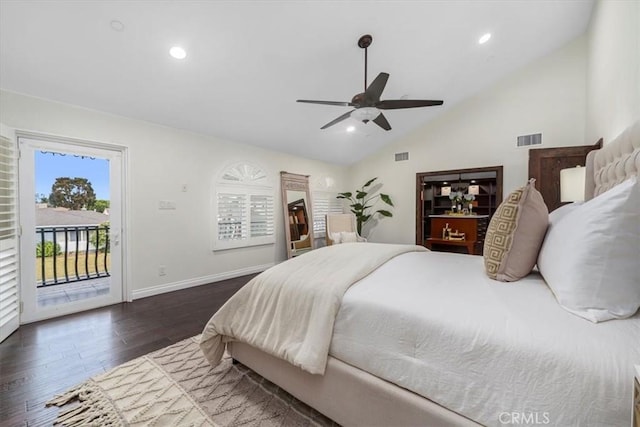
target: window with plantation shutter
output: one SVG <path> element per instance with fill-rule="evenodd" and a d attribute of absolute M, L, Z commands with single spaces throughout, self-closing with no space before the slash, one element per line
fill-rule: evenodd
<path fill-rule="evenodd" d="M 320 237 L 325 233 L 326 227 L 326 220 L 325 215 L 335 213 L 343 214 L 343 205 L 342 200 L 336 198 L 337 193 L 322 191 L 316 191 L 312 193 L 313 199 L 312 217 L 313 221 L 314 233 L 316 237 Z"/>
<path fill-rule="evenodd" d="M 217 199 L 218 203 L 218 238 L 221 240 L 235 240 L 242 239 L 247 237 L 246 213 L 246 195 L 240 194 L 218 193 Z"/>
<path fill-rule="evenodd" d="M 16 149 L 14 141 L 4 136 L 5 131 L 3 128 L 0 137 L 0 342 L 9 336 L 19 325 L 18 268 L 17 205 L 17 182 Z"/>
<path fill-rule="evenodd" d="M 266 195 L 250 195 L 250 237 L 259 237 L 272 236 L 274 233 L 274 197 Z"/>
<path fill-rule="evenodd" d="M 216 220 L 215 229 L 214 250 L 219 250 L 275 243 L 274 210 L 274 191 L 265 173 L 260 169 L 254 166 L 242 163 L 226 169 L 216 186 L 215 201 Z"/>

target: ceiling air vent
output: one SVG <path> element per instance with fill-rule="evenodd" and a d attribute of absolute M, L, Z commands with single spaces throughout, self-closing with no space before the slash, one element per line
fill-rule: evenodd
<path fill-rule="evenodd" d="M 517 137 L 517 146 L 520 147 L 536 145 L 541 145 L 542 143 L 542 135 L 541 133 L 537 133 L 535 134 L 525 135 Z"/>
<path fill-rule="evenodd" d="M 407 152 L 402 152 L 400 153 L 395 153 L 395 160 L 396 162 L 401 161 L 405 161 L 409 159 L 409 153 Z"/>

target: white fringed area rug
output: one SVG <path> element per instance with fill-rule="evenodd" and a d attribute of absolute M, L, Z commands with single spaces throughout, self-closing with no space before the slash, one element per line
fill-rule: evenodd
<path fill-rule="evenodd" d="M 334 426 L 333 422 L 241 364 L 234 365 L 228 356 L 215 368 L 210 367 L 198 345 L 198 335 L 125 363 L 103 374 L 96 376 L 47 402 L 47 406 L 62 406 L 55 424 L 63 426 L 269 426 Z"/>

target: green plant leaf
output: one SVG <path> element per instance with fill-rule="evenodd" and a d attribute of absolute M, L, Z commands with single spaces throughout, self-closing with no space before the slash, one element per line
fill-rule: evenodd
<path fill-rule="evenodd" d="M 391 206 L 394 206 L 392 201 L 389 195 L 380 193 L 380 196 L 381 200 L 385 203 Z"/>
<path fill-rule="evenodd" d="M 355 211 L 355 210 L 352 209 L 351 212 L 355 214 L 357 218 L 360 214 L 360 213 Z"/>
<path fill-rule="evenodd" d="M 383 216 L 388 217 L 392 217 L 392 213 L 386 210 L 379 210 L 375 213 L 378 213 L 382 215 Z"/>
<path fill-rule="evenodd" d="M 349 206 L 353 207 L 355 210 L 362 211 L 363 209 L 363 205 L 360 203 L 356 203 Z"/>
<path fill-rule="evenodd" d="M 338 193 L 340 194 L 336 197 L 339 198 L 349 198 L 353 195 L 352 194 L 351 192 L 345 192 L 343 193 Z"/>
<path fill-rule="evenodd" d="M 362 215 L 361 219 L 363 223 L 368 221 L 371 217 L 371 215 Z"/>
<path fill-rule="evenodd" d="M 362 188 L 365 188 L 371 185 L 377 178 L 378 177 L 375 177 L 371 179 L 364 184 Z"/>
<path fill-rule="evenodd" d="M 356 194 L 356 198 L 359 199 L 364 199 L 367 195 L 369 193 L 362 191 L 358 191 Z"/>

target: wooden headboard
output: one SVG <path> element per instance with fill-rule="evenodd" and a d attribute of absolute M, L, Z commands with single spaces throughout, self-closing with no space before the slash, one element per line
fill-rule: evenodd
<path fill-rule="evenodd" d="M 624 131 L 612 141 L 599 150 L 591 152 L 587 157 L 586 169 L 585 192 L 585 200 L 588 200 L 606 191 L 616 185 L 633 176 L 638 176 L 640 169 L 640 119 Z"/>
<path fill-rule="evenodd" d="M 529 149 L 529 178 L 536 178 L 536 187 L 540 192 L 550 212 L 563 205 L 560 196 L 560 170 L 577 166 L 585 166 L 587 154 L 602 147 L 602 138 L 596 144 L 592 145 L 536 149 Z"/>

